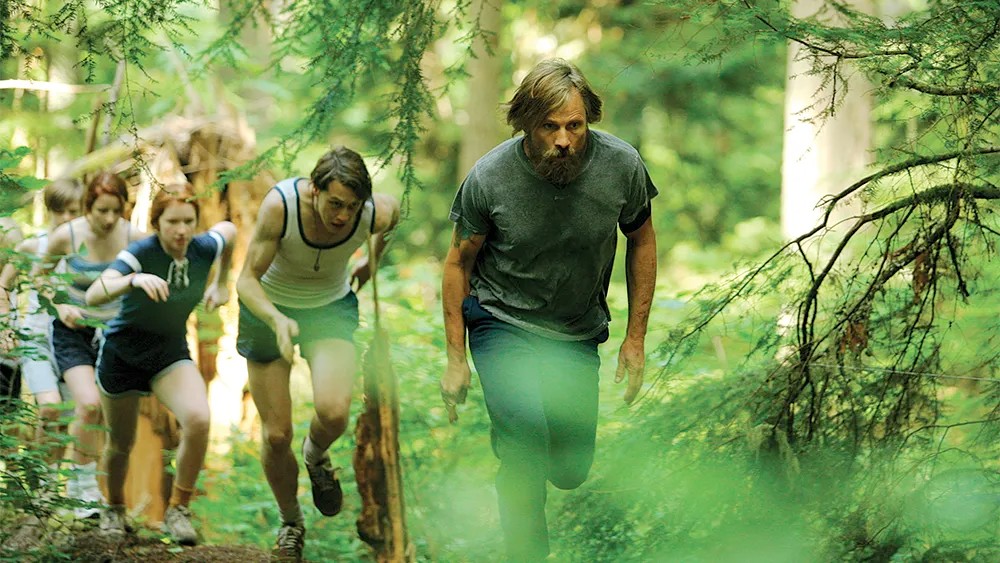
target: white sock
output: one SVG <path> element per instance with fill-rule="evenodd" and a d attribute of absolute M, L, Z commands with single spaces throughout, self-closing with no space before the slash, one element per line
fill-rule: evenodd
<path fill-rule="evenodd" d="M 303 455 L 305 463 L 313 466 L 320 465 L 325 462 L 327 458 L 327 454 L 326 450 L 321 450 L 315 446 L 310 437 L 307 435 L 304 442 L 303 449 Z"/>

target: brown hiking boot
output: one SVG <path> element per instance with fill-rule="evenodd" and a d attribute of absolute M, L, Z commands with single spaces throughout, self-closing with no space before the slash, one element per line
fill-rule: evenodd
<path fill-rule="evenodd" d="M 325 516 L 333 516 L 341 512 L 343 501 L 343 494 L 340 482 L 336 475 L 336 471 L 332 466 L 329 455 L 326 455 L 324 461 L 317 465 L 312 465 L 306 461 L 304 450 L 302 456 L 310 479 L 313 502 L 317 509 Z M 305 445 L 303 440 L 303 450 Z"/>
<path fill-rule="evenodd" d="M 297 563 L 301 561 L 304 544 L 305 529 L 303 523 L 299 522 L 292 524 L 285 523 L 279 530 L 274 547 L 272 548 L 270 560 L 273 562 L 282 562 Z"/>

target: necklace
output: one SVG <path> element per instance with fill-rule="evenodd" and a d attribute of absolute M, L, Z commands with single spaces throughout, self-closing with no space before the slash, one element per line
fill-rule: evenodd
<path fill-rule="evenodd" d="M 318 232 L 318 228 L 321 222 L 319 213 L 317 207 L 317 195 L 315 191 L 313 191 L 312 198 L 312 204 L 314 216 L 314 223 L 316 226 Z M 313 267 L 314 272 L 318 272 L 320 268 L 320 259 L 323 248 L 317 248 L 317 252 L 315 261 Z"/>

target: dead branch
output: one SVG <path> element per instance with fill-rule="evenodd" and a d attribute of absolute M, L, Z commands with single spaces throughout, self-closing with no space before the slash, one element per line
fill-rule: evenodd
<path fill-rule="evenodd" d="M 124 60 L 120 60 L 117 65 L 114 80 L 108 96 L 106 121 L 106 125 L 102 137 L 102 146 L 108 145 L 111 140 L 111 135 L 115 114 L 115 110 L 121 88 L 123 84 L 127 64 Z M 98 114 L 99 119 L 102 114 Z"/>

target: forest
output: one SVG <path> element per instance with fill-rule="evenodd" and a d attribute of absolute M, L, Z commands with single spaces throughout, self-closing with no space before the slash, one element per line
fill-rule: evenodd
<path fill-rule="evenodd" d="M 113 171 L 128 183 L 130 224 L 148 231 L 150 201 L 164 183 L 190 182 L 202 199 L 201 228 L 226 219 L 237 226 L 230 286 L 243 265 L 260 202 L 277 180 L 306 175 L 331 146 L 346 145 L 364 156 L 376 191 L 400 200 L 402 214 L 378 268 L 376 300 L 370 283 L 359 292 L 358 365 L 348 431 L 330 450 L 344 487 L 344 511 L 328 519 L 311 507 L 308 474 L 299 471 L 308 561 L 504 561 L 489 419 L 477 375 L 453 422 L 438 385 L 447 364 L 441 276 L 454 229 L 449 214 L 457 189 L 476 160 L 512 135 L 503 107 L 531 67 L 555 56 L 577 64 L 604 102 L 603 120 L 591 125 L 636 147 L 659 193 L 651 205 L 659 265 L 646 345 L 645 380 L 636 400 L 627 404 L 614 377 L 629 311 L 622 236 L 609 291 L 610 338 L 602 347 L 596 459 L 587 481 L 575 491 L 547 490 L 551 562 L 750 561 L 990 562 L 1000 560 L 1000 298 L 997 288 L 1000 181 L 1000 4 L 994 0 L 373 0 L 337 1 L 279 0 L 0 0 L 0 215 L 29 236 L 47 229 L 42 189 L 53 180 Z M 282 519 L 260 465 L 260 424 L 247 388 L 247 364 L 236 352 L 238 301 L 234 296 L 216 312 L 199 307 L 187 324 L 212 411 L 209 449 L 191 505 L 201 536 L 196 548 L 165 539 L 159 527 L 176 462 L 177 425 L 162 406 L 145 398 L 125 496 L 140 531 L 123 545 L 110 544 L 69 516 L 80 505 L 56 492 L 69 477 L 68 463 L 50 465 L 32 438 L 39 411 L 26 387 L 0 421 L 0 561 L 264 561 Z M 383 522 L 401 535 L 366 543 L 355 461 L 369 437 L 355 428 L 368 396 L 380 393 L 393 413 L 388 435 L 401 498 Z M 314 404 L 307 366 L 297 355 L 291 377 L 296 456 Z M 0 260 L 31 269 L 32 256 L 3 247 Z M 55 277 L 20 276 L 19 289 L 50 287 Z"/>

